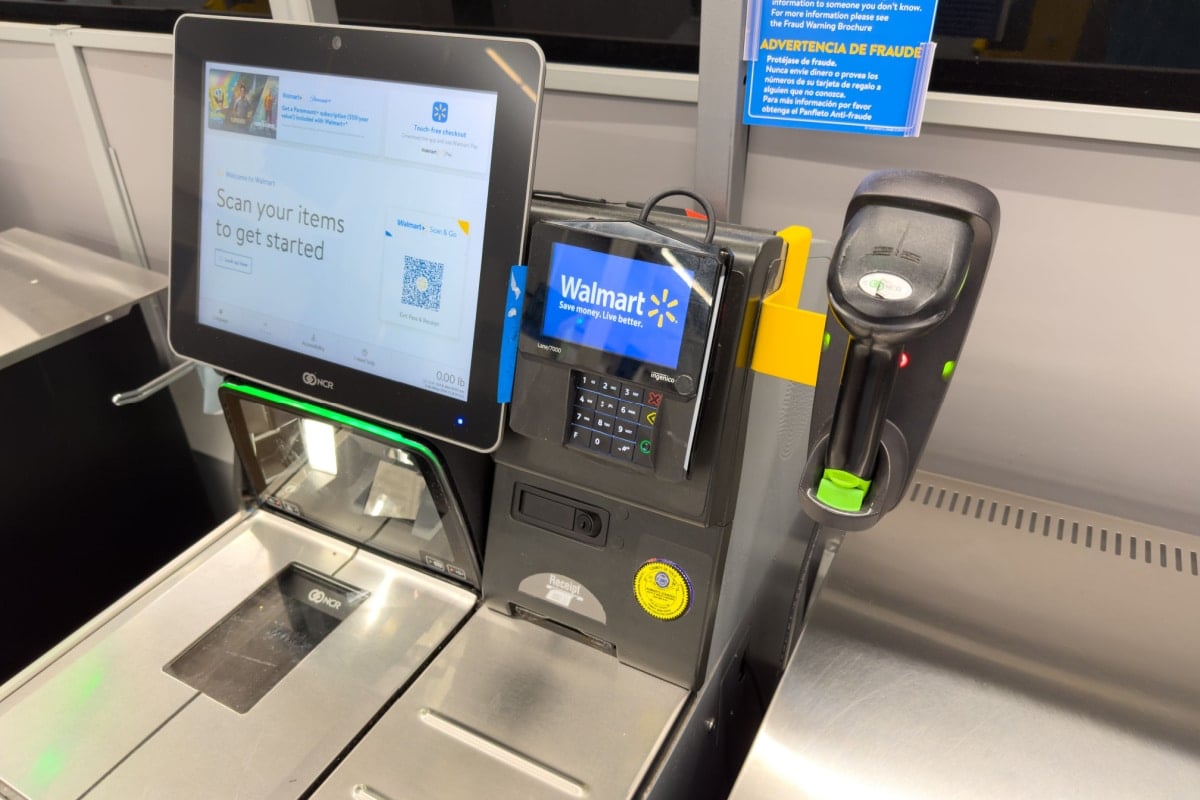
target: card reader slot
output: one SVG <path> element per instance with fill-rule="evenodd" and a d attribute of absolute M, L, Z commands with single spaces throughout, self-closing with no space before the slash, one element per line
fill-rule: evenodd
<path fill-rule="evenodd" d="M 557 494 L 523 484 L 515 484 L 511 511 L 514 519 L 594 546 L 603 547 L 607 539 L 609 515 L 606 510 Z"/>

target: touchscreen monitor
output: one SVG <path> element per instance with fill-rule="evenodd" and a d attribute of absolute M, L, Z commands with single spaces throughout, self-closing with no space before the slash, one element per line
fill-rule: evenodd
<path fill-rule="evenodd" d="M 535 44 L 490 38 L 184 16 L 176 28 L 175 143 L 171 318 L 171 342 L 179 354 L 287 391 L 483 451 L 496 447 L 503 426 L 496 388 L 505 288 L 510 266 L 521 262 L 536 125 L 545 62 Z"/>

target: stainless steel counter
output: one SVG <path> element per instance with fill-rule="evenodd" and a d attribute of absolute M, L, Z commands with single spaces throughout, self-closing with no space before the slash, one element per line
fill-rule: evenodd
<path fill-rule="evenodd" d="M 1127 800 L 1131 798 L 1193 798 L 1200 795 L 1200 661 L 1200 543 L 1196 537 L 922 473 L 906 500 L 873 531 L 845 535 L 815 596 L 801 639 L 732 794 L 733 798 L 959 798 L 1007 800 L 1023 797 Z"/>
<path fill-rule="evenodd" d="M 124 798 L 146 796 L 179 798 L 294 797 L 303 792 L 411 677 L 471 611 L 476 600 L 473 593 L 361 551 L 275 515 L 259 511 L 251 515 L 97 629 L 0 701 L 0 797 L 6 794 L 5 785 L 28 798 Z M 295 561 L 371 594 L 246 713 L 239 713 L 167 674 L 163 668 L 267 581 Z M 69 591 L 69 576 L 60 576 L 47 591 Z"/>
<path fill-rule="evenodd" d="M 0 369 L 48 349 L 61 342 L 126 314 L 133 305 L 168 286 L 166 276 L 27 230 L 12 228 L 0 234 Z"/>
<path fill-rule="evenodd" d="M 622 798 L 633 796 L 688 697 L 685 690 L 620 663 L 615 657 L 529 623 L 483 609 L 472 618 L 313 796 L 319 800 L 465 800 L 528 800 L 566 798 Z"/>

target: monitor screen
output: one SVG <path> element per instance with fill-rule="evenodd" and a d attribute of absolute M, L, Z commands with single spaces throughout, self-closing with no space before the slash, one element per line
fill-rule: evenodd
<path fill-rule="evenodd" d="M 552 245 L 550 273 L 541 335 L 672 369 L 678 364 L 695 272 L 682 266 L 669 266 L 558 242 Z"/>
<path fill-rule="evenodd" d="M 525 307 L 519 340 L 520 353 L 692 398 L 702 386 L 724 280 L 726 255 L 717 249 L 632 220 L 569 220 L 538 222 L 531 231 Z"/>
<path fill-rule="evenodd" d="M 496 93 L 279 70 L 268 73 L 243 65 L 207 62 L 208 102 L 202 154 L 199 313 L 200 323 L 464 401 L 468 392 L 496 109 Z"/>
<path fill-rule="evenodd" d="M 176 29 L 176 120 L 171 339 L 178 352 L 219 369 L 411 430 L 484 450 L 497 446 L 503 421 L 495 393 L 505 288 L 510 266 L 521 262 L 543 60 L 531 43 L 489 38 L 184 16 Z"/>

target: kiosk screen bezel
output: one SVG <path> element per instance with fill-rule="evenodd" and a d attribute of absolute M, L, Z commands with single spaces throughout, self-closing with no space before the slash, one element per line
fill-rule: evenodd
<path fill-rule="evenodd" d="M 348 410 L 475 450 L 490 451 L 499 445 L 505 408 L 497 402 L 499 352 L 506 288 L 511 265 L 521 262 L 545 63 L 539 47 L 530 41 L 459 35 L 276 22 L 184 15 L 176 25 L 174 71 L 174 147 L 169 341 L 178 354 L 328 406 Z M 232 64 L 268 72 L 276 70 L 494 93 L 497 101 L 469 376 L 465 401 L 202 323 L 200 319 L 200 230 L 208 64 Z"/>

